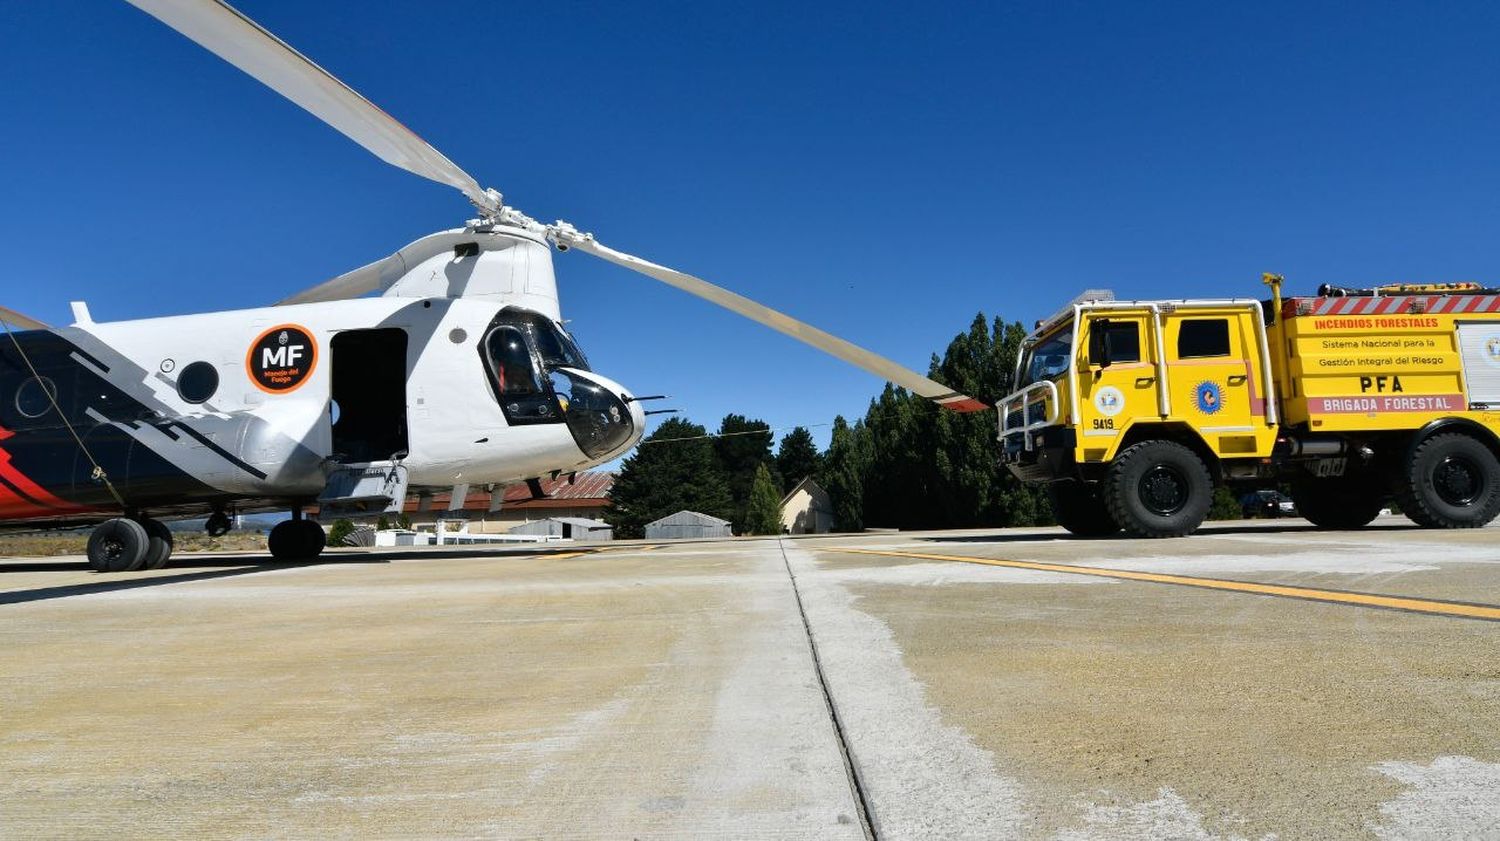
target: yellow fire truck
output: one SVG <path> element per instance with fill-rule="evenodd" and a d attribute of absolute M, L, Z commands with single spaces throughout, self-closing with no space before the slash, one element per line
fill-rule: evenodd
<path fill-rule="evenodd" d="M 1023 482 L 1046 483 L 1058 522 L 1077 535 L 1100 536 L 1123 531 L 1141 537 L 1181 536 L 1195 531 L 1205 517 L 1216 484 L 1243 491 L 1289 483 L 1298 513 L 1320 527 L 1353 528 L 1369 524 L 1392 497 L 1411 520 L 1426 527 L 1482 527 L 1500 513 L 1500 291 L 1472 284 L 1402 285 L 1356 290 L 1324 286 L 1316 297 L 1282 299 L 1280 276 L 1265 275 L 1271 299 L 1119 301 L 1107 293 L 1087 293 L 1041 323 L 1023 344 L 1015 376 L 1017 389 L 998 404 L 1002 460 Z"/>

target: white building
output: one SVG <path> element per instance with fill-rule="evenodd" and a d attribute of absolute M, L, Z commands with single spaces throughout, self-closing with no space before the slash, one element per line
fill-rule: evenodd
<path fill-rule="evenodd" d="M 818 534 L 830 532 L 834 524 L 833 508 L 827 492 L 811 477 L 807 477 L 797 484 L 783 499 L 780 506 L 783 531 L 789 534 Z"/>

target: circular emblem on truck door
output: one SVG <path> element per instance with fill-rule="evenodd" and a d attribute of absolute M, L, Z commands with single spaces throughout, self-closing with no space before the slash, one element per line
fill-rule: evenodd
<path fill-rule="evenodd" d="M 1484 351 L 1484 357 L 1490 365 L 1500 366 L 1500 335 L 1487 337 L 1483 345 Z"/>
<path fill-rule="evenodd" d="M 1202 381 L 1195 387 L 1194 398 L 1196 407 L 1200 412 L 1210 415 L 1217 413 L 1222 409 L 1222 401 L 1223 397 L 1221 387 L 1214 381 Z"/>
<path fill-rule="evenodd" d="M 317 360 L 317 346 L 309 331 L 297 325 L 281 325 L 265 331 L 253 343 L 246 357 L 246 368 L 251 381 L 263 391 L 274 394 L 290 393 L 300 387 L 314 370 Z"/>
<path fill-rule="evenodd" d="M 1093 402 L 1099 413 L 1108 417 L 1113 417 L 1119 414 L 1125 408 L 1125 398 L 1123 393 L 1119 388 L 1112 386 L 1106 386 L 1097 390 L 1094 395 Z"/>

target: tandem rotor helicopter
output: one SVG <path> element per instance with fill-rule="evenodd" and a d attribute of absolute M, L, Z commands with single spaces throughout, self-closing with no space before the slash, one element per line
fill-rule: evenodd
<path fill-rule="evenodd" d="M 479 213 L 463 227 L 427 235 L 387 257 L 262 308 L 107 323 L 93 322 L 85 305 L 74 304 L 74 324 L 54 328 L 0 307 L 0 523 L 25 527 L 96 524 L 88 542 L 88 562 L 98 571 L 129 571 L 166 565 L 173 537 L 159 518 L 206 517 L 209 531 L 227 530 L 232 513 L 291 511 L 269 534 L 269 551 L 278 560 L 312 559 L 324 549 L 324 530 L 302 514 L 304 507 L 355 515 L 398 510 L 409 492 L 445 489 L 461 502 L 470 486 L 495 486 L 569 474 L 615 458 L 632 448 L 644 432 L 643 400 L 592 369 L 562 322 L 551 251 L 579 251 L 614 263 L 743 315 L 959 412 L 989 408 L 898 364 L 703 280 L 610 248 L 564 221 L 542 224 L 517 210 L 379 108 L 222 0 L 128 0 L 144 11 L 286 97 L 391 165 L 461 190 Z"/>

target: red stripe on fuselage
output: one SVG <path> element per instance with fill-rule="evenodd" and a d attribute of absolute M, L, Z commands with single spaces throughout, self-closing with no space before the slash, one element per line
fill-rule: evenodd
<path fill-rule="evenodd" d="M 10 463 L 10 454 L 0 446 L 0 483 L 0 520 L 11 519 L 31 519 L 96 510 L 69 502 L 54 495 L 24 475 Z M 0 443 L 12 438 L 16 434 L 0 426 Z"/>

